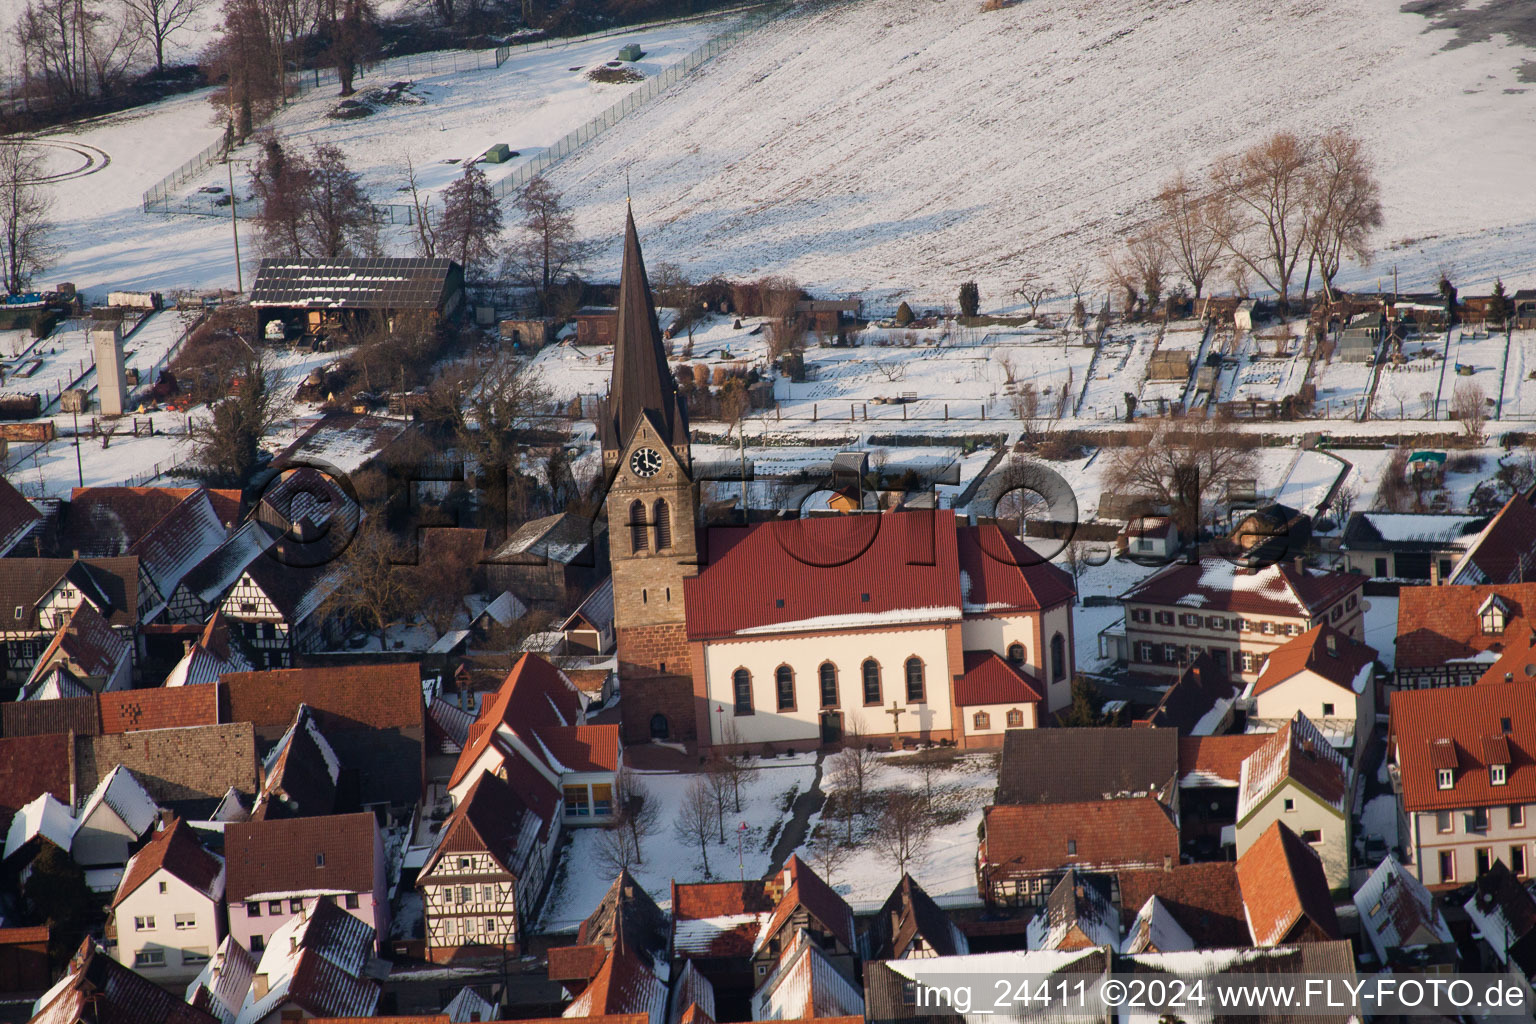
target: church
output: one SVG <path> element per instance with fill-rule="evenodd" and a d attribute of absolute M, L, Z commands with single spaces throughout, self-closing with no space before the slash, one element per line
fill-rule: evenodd
<path fill-rule="evenodd" d="M 962 747 L 997 746 L 1009 729 L 1030 728 L 1071 704 L 1074 587 L 1069 574 L 1037 560 L 1019 539 L 991 524 L 974 525 L 950 511 L 929 509 L 705 527 L 699 520 L 699 488 L 693 477 L 688 416 L 668 364 L 632 214 L 626 222 L 610 391 L 596 417 L 608 487 L 606 498 L 623 737 L 628 744 L 657 740 L 746 752 L 806 750 L 854 739 L 949 741 Z"/>

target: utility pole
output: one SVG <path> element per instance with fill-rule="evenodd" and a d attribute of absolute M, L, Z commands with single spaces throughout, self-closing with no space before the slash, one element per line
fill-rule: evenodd
<path fill-rule="evenodd" d="M 79 486 L 83 488 L 83 468 L 81 459 L 79 433 L 78 412 L 78 407 L 73 411 L 74 429 L 74 442 L 75 452 L 77 459 L 77 474 Z"/>
<path fill-rule="evenodd" d="M 226 156 L 226 163 L 229 179 L 231 218 L 231 223 L 234 242 L 234 250 L 237 278 L 237 292 L 243 293 L 243 279 L 238 238 L 237 201 L 233 179 L 233 161 Z"/>

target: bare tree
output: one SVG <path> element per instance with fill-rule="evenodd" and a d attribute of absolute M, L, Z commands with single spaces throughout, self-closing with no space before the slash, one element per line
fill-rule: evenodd
<path fill-rule="evenodd" d="M 337 73 L 341 96 L 350 96 L 355 92 L 354 81 L 359 69 L 372 63 L 379 47 L 379 37 L 376 25 L 378 17 L 372 0 L 323 0 L 321 26 L 323 34 L 328 40 L 323 56 Z"/>
<path fill-rule="evenodd" d="M 1230 253 L 1279 295 L 1281 310 L 1287 309 L 1294 272 L 1308 241 L 1309 196 L 1308 179 L 1313 156 L 1309 147 L 1293 134 L 1281 132 L 1241 153 L 1222 158 L 1213 170 L 1217 202 L 1212 208 L 1215 228 Z"/>
<path fill-rule="evenodd" d="M 458 262 L 468 276 L 477 276 L 489 266 L 499 242 L 503 227 L 500 205 L 483 171 L 475 164 L 466 169 L 462 176 L 444 190 L 442 215 L 437 231 L 438 248 L 441 254 Z"/>
<path fill-rule="evenodd" d="M 1487 396 L 1482 386 L 1476 382 L 1466 381 L 1455 387 L 1451 403 L 1451 411 L 1469 443 L 1475 445 L 1482 442 L 1487 418 Z"/>
<path fill-rule="evenodd" d="M 1123 246 L 1108 257 L 1105 264 L 1106 278 L 1111 285 L 1122 289 L 1125 295 L 1126 316 L 1136 313 L 1139 300 L 1143 310 L 1156 304 L 1161 294 L 1168 261 L 1166 250 L 1154 233 L 1142 231 L 1130 237 Z"/>
<path fill-rule="evenodd" d="M 410 194 L 413 212 L 412 225 L 415 241 L 415 249 L 418 256 L 429 259 L 437 257 L 439 231 L 436 213 L 429 199 L 422 193 L 412 157 L 408 151 L 404 154 L 406 181 L 406 186 Z"/>
<path fill-rule="evenodd" d="M 252 179 L 259 205 L 256 219 L 263 251 L 280 258 L 333 258 L 376 254 L 378 247 L 378 226 L 374 210 L 361 184 L 360 175 L 350 169 L 341 150 L 333 145 L 317 145 L 308 153 L 294 152 L 275 137 L 266 140 Z"/>
<path fill-rule="evenodd" d="M 632 769 L 622 766 L 616 776 L 614 787 L 615 806 L 618 816 L 618 824 L 628 830 L 633 846 L 636 863 L 643 862 L 643 849 L 645 841 L 657 833 L 660 823 L 660 806 Z"/>
<path fill-rule="evenodd" d="M 536 177 L 527 184 L 514 205 L 521 217 L 520 232 L 509 247 L 506 261 L 507 273 L 537 293 L 541 310 L 547 311 L 554 299 L 556 284 L 582 268 L 591 251 L 591 246 L 577 235 L 573 216 L 564 205 L 562 196 L 544 177 Z"/>
<path fill-rule="evenodd" d="M 165 43 L 171 34 L 186 26 L 210 5 L 211 0 L 122 0 L 134 17 L 140 30 L 150 41 L 153 47 L 157 70 L 164 70 Z"/>
<path fill-rule="evenodd" d="M 893 867 L 898 875 L 907 873 L 910 866 L 919 861 L 925 854 L 937 825 L 933 815 L 926 803 L 919 795 L 903 791 L 896 791 L 889 794 L 877 828 L 870 839 L 878 855 Z"/>
<path fill-rule="evenodd" d="M 1087 308 L 1084 301 L 1084 293 L 1092 279 L 1092 270 L 1087 264 L 1079 264 L 1066 273 L 1066 286 L 1073 299 L 1072 318 L 1075 325 L 1081 329 L 1087 321 Z"/>
<path fill-rule="evenodd" d="M 1340 128 L 1326 134 L 1318 142 L 1307 180 L 1309 195 L 1308 233 L 1310 246 L 1308 280 L 1310 285 L 1311 265 L 1315 260 L 1321 276 L 1325 295 L 1330 302 L 1334 299 L 1333 281 L 1347 256 L 1366 263 L 1371 257 L 1370 235 L 1383 221 L 1379 186 L 1363 142 Z"/>
<path fill-rule="evenodd" d="M 1027 380 L 1020 386 L 1011 399 L 1012 410 L 1022 425 L 1025 440 L 1033 440 L 1040 431 L 1040 395 L 1033 380 Z"/>
<path fill-rule="evenodd" d="M 618 822 L 598 831 L 596 848 L 592 857 L 605 876 L 609 875 L 616 876 L 640 863 L 639 853 L 628 829 Z"/>
<path fill-rule="evenodd" d="M 23 141 L 0 142 L 0 262 L 0 285 L 9 295 L 27 291 L 33 275 L 41 271 L 57 252 L 50 240 L 52 199 L 39 180 L 45 173 L 40 149 L 28 147 Z"/>
<path fill-rule="evenodd" d="M 387 629 L 409 609 L 410 588 L 399 564 L 403 559 L 399 546 L 384 524 L 386 518 L 381 509 L 374 514 L 365 516 L 340 562 L 336 587 L 323 606 L 327 613 L 344 616 L 378 635 L 381 650 L 388 650 Z"/>
<path fill-rule="evenodd" d="M 944 748 L 934 747 L 914 754 L 908 764 L 911 769 L 917 772 L 923 783 L 923 797 L 925 806 L 931 809 L 933 804 L 933 789 L 935 781 L 947 770 L 953 766 L 954 760 L 952 752 Z"/>
<path fill-rule="evenodd" d="M 1038 308 L 1046 298 L 1053 294 L 1051 287 L 1031 275 L 1026 274 L 1014 292 L 1030 307 L 1030 319 L 1036 319 L 1038 314 Z"/>
<path fill-rule="evenodd" d="M 817 874 L 830 885 L 835 884 L 835 876 L 853 852 L 851 848 L 836 837 L 824 822 L 814 828 L 806 845 L 807 857 Z"/>
<path fill-rule="evenodd" d="M 1205 282 L 1218 267 L 1223 255 L 1223 242 L 1214 222 L 1212 200 L 1201 192 L 1199 183 L 1192 181 L 1181 171 L 1165 185 L 1156 198 L 1159 209 L 1159 217 L 1156 229 L 1163 247 L 1180 275 L 1189 283 L 1196 301 L 1200 299 Z"/>
<path fill-rule="evenodd" d="M 690 782 L 684 794 L 675 824 L 678 836 L 684 843 L 697 846 L 700 852 L 705 878 L 711 877 L 706 847 L 717 828 L 717 815 L 715 797 L 711 794 L 709 784 L 703 776 L 696 776 Z"/>
<path fill-rule="evenodd" d="M 889 382 L 894 383 L 902 381 L 906 375 L 907 364 L 905 360 L 897 358 L 876 361 L 872 364 L 874 369 Z"/>
<path fill-rule="evenodd" d="M 829 776 L 835 787 L 850 792 L 853 796 L 855 809 L 861 814 L 865 811 L 867 797 L 873 781 L 884 768 L 883 763 L 865 740 L 862 726 L 856 719 L 845 732 L 843 749 L 832 758 Z"/>
<path fill-rule="evenodd" d="M 1145 495 L 1158 505 L 1168 507 L 1181 533 L 1187 537 L 1197 537 L 1206 504 L 1234 479 L 1252 475 L 1255 466 L 1254 445 L 1249 436 L 1223 428 L 1213 420 L 1195 419 L 1162 422 L 1151 428 L 1139 430 L 1126 439 L 1128 443 L 1112 451 L 1105 472 L 1105 484 L 1119 493 Z"/>
<path fill-rule="evenodd" d="M 66 107 L 75 106 L 95 98 L 111 96 L 123 84 L 136 63 L 143 39 L 136 13 L 124 6 L 104 4 L 101 0 L 28 0 L 15 24 L 14 33 L 24 72 L 45 90 L 54 104 Z"/>

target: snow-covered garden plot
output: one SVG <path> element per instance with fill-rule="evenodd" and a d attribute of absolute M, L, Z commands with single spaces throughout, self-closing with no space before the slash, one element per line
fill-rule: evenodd
<path fill-rule="evenodd" d="M 1279 401 L 1296 393 L 1304 379 L 1309 360 L 1301 350 L 1300 338 L 1294 333 L 1305 325 L 1297 323 L 1291 325 L 1282 342 L 1276 328 L 1246 334 L 1237 341 L 1235 353 L 1230 357 L 1224 356 L 1224 372 L 1220 375 L 1219 400 L 1224 402 L 1253 400 L 1271 402 Z M 1229 365 L 1235 359 L 1236 367 Z"/>
<path fill-rule="evenodd" d="M 1411 336 L 1401 344 L 1401 362 L 1390 361 L 1378 367 L 1375 395 L 1371 413 L 1373 419 L 1421 419 L 1430 417 L 1434 406 L 1434 396 L 1441 386 L 1445 355 L 1445 338 L 1443 334 L 1430 332 Z"/>
<path fill-rule="evenodd" d="M 1504 379 L 1502 417 L 1506 419 L 1536 419 L 1536 331 L 1513 331 L 1510 336 L 1509 350 Z"/>
<path fill-rule="evenodd" d="M 1274 500 L 1311 516 L 1321 512 L 1339 480 L 1350 468 L 1348 464 L 1325 453 L 1313 450 L 1298 451 L 1278 488 L 1274 491 Z M 1261 480 L 1272 479 L 1266 475 L 1260 475 Z"/>
<path fill-rule="evenodd" d="M 641 845 L 643 860 L 630 871 L 664 910 L 670 907 L 670 883 L 713 879 L 760 878 L 775 867 L 769 857 L 795 796 L 808 790 L 815 776 L 814 755 L 798 755 L 791 758 L 749 759 L 751 770 L 745 774 L 740 813 L 728 804 L 724 823 L 726 843 L 712 842 L 706 847 L 710 873 L 706 874 L 698 846 L 680 838 L 676 824 L 688 786 L 701 775 L 685 773 L 639 771 L 635 773 L 647 796 L 659 806 L 657 832 Z M 600 829 L 573 829 L 571 842 L 566 846 L 542 913 L 540 931 L 573 932 L 595 907 L 614 879 L 599 866 Z M 747 825 L 738 862 L 737 829 L 742 821 Z"/>
<path fill-rule="evenodd" d="M 1088 419 L 1117 419 L 1125 414 L 1124 394 L 1139 394 L 1156 344 L 1158 328 L 1150 325 L 1124 327 L 1107 334 L 1092 365 L 1091 375 L 1079 396 L 1078 417 Z"/>
<path fill-rule="evenodd" d="M 1479 390 L 1485 401 L 1485 412 L 1491 419 L 1496 411 L 1497 402 L 1505 383 L 1505 370 L 1506 338 L 1502 332 L 1476 331 L 1454 327 L 1441 395 L 1441 416 L 1453 410 L 1456 392 L 1462 388 Z"/>
<path fill-rule="evenodd" d="M 8 357 L 1 364 L 4 380 L 0 384 L 0 394 L 38 394 L 43 403 L 56 402 L 61 390 L 75 386 L 82 378 L 93 377 L 94 360 L 88 336 L 88 320 L 70 320 L 59 324 L 48 338 L 32 341 L 29 332 L 17 331 L 6 332 L 4 355 Z"/>
<path fill-rule="evenodd" d="M 1149 125 L 1160 139 L 1177 138 L 1190 170 L 1280 128 L 1308 135 L 1339 124 L 1359 132 L 1378 156 L 1387 219 L 1382 237 L 1466 239 L 1495 226 L 1536 221 L 1536 197 L 1521 187 L 1522 155 L 1536 148 L 1536 125 L 1511 116 L 1529 100 L 1516 71 L 1525 54 L 1501 37 L 1442 52 L 1450 37 L 1390 0 L 1319 6 L 1303 0 L 1145 4 L 1124 0 L 1085 5 L 1072 0 L 1043 0 L 982 12 L 981 6 L 870 0 L 858 3 L 798 6 L 753 39 L 713 62 L 640 118 L 628 121 L 552 172 L 591 230 L 617 222 L 625 199 L 624 168 L 630 167 L 636 216 L 661 226 L 655 246 L 697 271 L 753 276 L 779 270 L 829 292 L 905 288 L 910 299 L 952 300 L 958 281 L 977 278 L 984 310 L 1007 306 L 1020 268 L 1048 277 L 1099 256 L 1150 211 L 1151 199 L 1180 159 L 1146 159 Z M 1535 233 L 1525 229 L 1501 244 L 1505 280 L 1536 274 Z M 1404 276 L 1433 285 L 1434 247 L 1399 268 Z M 1231 61 L 1187 43 L 1215 31 Z M 1406 142 L 1425 159 L 1388 161 Z M 1306 90 L 1274 90 L 1278 80 L 1309 82 Z"/>

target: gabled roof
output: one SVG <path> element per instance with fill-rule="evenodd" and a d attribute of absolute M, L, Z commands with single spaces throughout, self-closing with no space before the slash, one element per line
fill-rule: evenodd
<path fill-rule="evenodd" d="M 265 781 L 251 811 L 251 820 L 331 814 L 335 810 L 340 763 L 333 749 L 320 731 L 313 714 L 307 705 L 300 703 L 293 723 L 263 761 Z"/>
<path fill-rule="evenodd" d="M 225 852 L 228 872 L 226 892 L 228 902 L 237 903 L 257 894 L 311 892 L 369 893 L 374 889 L 376 824 L 372 813 L 361 813 L 228 824 L 225 830 Z"/>
<path fill-rule="evenodd" d="M 0 557 L 4 556 L 25 538 L 44 517 L 5 477 L 0 476 Z"/>
<path fill-rule="evenodd" d="M 1154 896 L 1201 949 L 1210 949 L 1247 946 L 1251 941 L 1235 865 L 1228 861 L 1189 864 L 1175 864 L 1169 869 L 1130 870 L 1118 872 L 1123 920 L 1129 931 L 1134 923 L 1134 915 Z"/>
<path fill-rule="evenodd" d="M 273 465 L 285 470 L 298 469 L 312 474 L 316 466 L 334 474 L 351 475 L 377 459 L 393 444 L 413 428 L 411 421 L 363 414 L 334 412 L 324 415 L 312 423 L 297 439 L 274 458 Z M 334 509 L 356 508 L 356 504 L 349 499 Z"/>
<path fill-rule="evenodd" d="M 1536 800 L 1536 682 L 1519 681 L 1508 683 L 1480 683 L 1474 686 L 1403 690 L 1393 695 L 1391 730 L 1394 754 L 1401 778 L 1403 807 L 1410 812 L 1498 805 Z M 1501 737 L 1510 760 L 1505 769 L 1505 784 L 1496 786 L 1492 782 L 1486 740 Z M 1440 790 L 1436 772 L 1442 768 L 1452 769 L 1452 787 Z"/>
<path fill-rule="evenodd" d="M 266 596 L 288 624 L 296 624 L 307 620 L 339 586 L 341 581 L 341 567 L 335 562 L 313 566 L 286 564 L 280 558 L 265 556 L 256 559 L 247 566 L 244 573 Z"/>
<path fill-rule="evenodd" d="M 213 606 L 228 593 L 248 567 L 257 562 L 276 543 L 276 535 L 270 528 L 255 520 L 247 520 L 231 533 L 220 545 L 184 574 L 177 587 L 195 596 L 204 606 Z"/>
<path fill-rule="evenodd" d="M 239 522 L 242 496 L 238 489 L 210 489 L 198 487 L 108 487 L 73 488 L 64 513 L 60 546 L 66 550 L 78 549 L 86 556 L 110 556 L 124 553 L 187 498 L 203 491 L 211 503 L 221 524 L 231 528 Z"/>
<path fill-rule="evenodd" d="M 224 886 L 224 861 L 222 857 L 206 850 L 191 829 L 181 818 L 174 818 L 150 838 L 149 842 L 130 858 L 111 904 L 114 908 L 162 869 L 215 902 L 222 902 Z"/>
<path fill-rule="evenodd" d="M 773 937 L 778 936 L 797 910 L 802 909 L 849 950 L 856 950 L 853 914 L 847 903 L 795 854 L 791 854 L 781 870 L 777 882 L 783 890 L 774 911 L 763 924 L 753 944 L 753 952 L 759 952 Z"/>
<path fill-rule="evenodd" d="M 1178 767 L 1178 733 L 1168 729 L 1057 728 L 1008 731 L 1004 740 L 996 799 L 999 804 L 1068 803 L 1156 794 L 1172 784 Z"/>
<path fill-rule="evenodd" d="M 50 701 L 93 697 L 95 691 L 83 683 L 61 662 L 57 662 L 37 676 L 38 668 L 34 668 L 34 675 L 18 693 L 17 699 L 21 701 Z"/>
<path fill-rule="evenodd" d="M 215 508 L 206 489 L 198 488 L 188 495 L 129 547 L 126 553 L 138 557 L 142 568 L 158 595 L 161 603 L 146 613 L 146 620 L 153 619 L 168 600 L 183 577 L 217 549 L 227 537 L 229 529 Z"/>
<path fill-rule="evenodd" d="M 1208 735 L 1216 730 L 1241 691 L 1228 672 L 1208 653 L 1202 653 L 1185 669 L 1148 716 L 1144 723 L 1155 727 L 1174 729 L 1184 735 Z"/>
<path fill-rule="evenodd" d="M 492 1021 L 496 1013 L 496 1006 L 477 992 L 473 987 L 466 985 L 443 1007 L 449 1024 L 466 1024 L 473 1021 Z"/>
<path fill-rule="evenodd" d="M 659 962 L 665 960 L 669 933 L 669 920 L 642 886 L 624 868 L 597 906 L 582 923 L 577 934 L 577 944 L 594 944 L 601 948 L 623 944 L 635 952 Z"/>
<path fill-rule="evenodd" d="M 1196 564 L 1173 563 L 1122 594 L 1121 601 L 1243 614 L 1311 617 L 1364 585 L 1363 575 L 1299 568 L 1288 562 L 1255 569 L 1237 566 L 1223 558 L 1207 558 Z"/>
<path fill-rule="evenodd" d="M 67 579 L 96 607 L 111 626 L 121 628 L 137 624 L 138 579 L 139 567 L 137 557 L 124 556 L 92 559 L 53 558 L 0 558 L 0 614 L 8 629 L 40 629 L 37 606 L 54 587 Z M 15 607 L 23 608 L 23 618 L 14 618 Z"/>
<path fill-rule="evenodd" d="M 687 960 L 672 985 L 669 1024 L 701 1024 L 705 1021 L 713 1021 L 716 1015 L 715 990 L 710 980 L 696 968 L 693 960 Z"/>
<path fill-rule="evenodd" d="M 578 726 L 584 711 L 584 698 L 557 667 L 537 655 L 522 653 L 492 699 L 484 703 L 479 716 L 469 728 L 466 740 L 449 780 L 450 787 L 458 787 L 488 750 L 496 750 L 503 758 L 523 756 L 511 746 L 506 732 L 520 739 L 531 756 L 540 760 L 537 770 L 549 777 L 572 771 L 616 770 L 618 762 L 618 736 L 615 726 Z M 571 758 L 571 764 L 565 765 L 561 755 Z"/>
<path fill-rule="evenodd" d="M 546 760 L 561 774 L 572 772 L 613 772 L 619 769 L 620 751 L 619 727 L 616 723 L 562 727 L 557 726 L 535 727 L 532 731 Z"/>
<path fill-rule="evenodd" d="M 1395 659 L 1398 672 L 1419 668 L 1437 668 L 1459 659 L 1476 659 L 1480 654 L 1490 665 L 1509 644 L 1523 642 L 1536 628 L 1536 582 L 1493 586 L 1405 586 L 1399 591 Z M 1506 609 L 1506 624 L 1502 633 L 1483 633 L 1477 610 L 1492 596 L 1500 598 Z M 1481 673 L 1487 665 L 1477 661 L 1467 666 Z"/>
<path fill-rule="evenodd" d="M 238 665 L 221 657 L 204 646 L 199 640 L 189 644 L 182 658 L 167 676 L 163 684 L 167 688 L 213 684 L 224 674 L 245 670 L 248 666 Z"/>
<path fill-rule="evenodd" d="M 1455 565 L 1445 583 L 1459 585 L 1505 584 L 1536 580 L 1536 508 L 1526 494 L 1517 491 L 1483 529 Z"/>
<path fill-rule="evenodd" d="M 101 719 L 96 696 L 87 696 L 43 701 L 14 701 L 0 704 L 0 734 L 10 738 L 74 732 L 78 735 L 95 735 L 101 732 Z"/>
<path fill-rule="evenodd" d="M 463 270 L 452 259 L 384 257 L 380 258 L 348 258 L 262 259 L 250 291 L 251 304 L 258 307 L 339 308 L 391 311 L 435 311 L 446 299 Z"/>
<path fill-rule="evenodd" d="M 963 615 L 1034 611 L 1062 603 L 1073 595 L 1070 578 L 992 526 L 959 526 L 952 511 L 917 511 L 854 516 L 818 517 L 709 530 L 709 565 L 685 581 L 688 637 L 695 639 L 740 635 L 812 632 L 905 623 L 937 624 L 960 619 Z"/>
<path fill-rule="evenodd" d="M 919 939 L 938 956 L 962 955 L 969 952 L 968 940 L 947 915 L 909 874 L 904 875 L 870 923 L 866 938 L 869 960 L 899 959 L 906 956 Z"/>
<path fill-rule="evenodd" d="M 570 512 L 562 512 L 523 523 L 487 560 L 493 563 L 541 560 L 568 565 L 590 563 L 592 558 L 590 550 L 595 538 L 604 527 L 592 519 Z"/>
<path fill-rule="evenodd" d="M 357 501 L 330 476 L 308 465 L 284 469 L 265 491 L 251 516 L 281 538 L 287 564 L 314 567 L 340 557 L 355 535 L 363 513 Z M 396 420 L 379 421 L 389 425 L 392 432 L 398 425 Z"/>
<path fill-rule="evenodd" d="M 72 962 L 67 975 L 36 1003 L 30 1024 L 79 1024 L 86 1020 L 104 1024 L 217 1024 L 216 1018 L 201 1010 L 193 1008 L 163 989 L 122 965 L 97 948 L 93 940 L 87 937 Z"/>
<path fill-rule="evenodd" d="M 992 806 L 984 811 L 985 835 L 981 852 L 983 870 L 1004 875 L 1035 874 L 1070 867 L 1091 871 L 1163 866 L 1180 861 L 1178 831 L 1167 809 L 1153 797 L 1134 799 L 1094 800 L 1090 802 Z"/>
<path fill-rule="evenodd" d="M 1387 965 L 1393 952 L 1401 947 L 1453 941 L 1451 934 L 1429 891 L 1412 873 L 1405 870 L 1395 857 L 1389 855 L 1374 871 L 1353 897 L 1363 931 L 1370 942 L 1380 964 Z"/>
<path fill-rule="evenodd" d="M 218 724 L 221 720 L 218 687 L 194 687 L 166 690 L 162 688 L 139 689 L 100 693 L 95 699 L 100 719 L 102 734 L 114 734 L 147 729 L 159 729 Z M 243 720 L 230 715 L 230 721 Z"/>
<path fill-rule="evenodd" d="M 1179 923 L 1176 917 L 1157 896 L 1148 897 L 1125 934 L 1121 951 L 1127 954 L 1137 954 L 1147 952 L 1163 953 L 1196 949 L 1197 945 Z"/>
<path fill-rule="evenodd" d="M 613 584 L 611 574 L 594 588 L 561 625 L 562 631 L 569 631 L 584 625 L 600 631 L 611 633 L 613 626 L 614 611 L 613 602 Z"/>
<path fill-rule="evenodd" d="M 231 936 L 226 936 L 200 973 L 188 986 L 185 1000 L 195 1008 L 203 1010 L 217 1017 L 221 1024 L 233 1024 L 256 969 L 257 959 Z"/>
<path fill-rule="evenodd" d="M 117 633 L 89 602 L 83 602 L 72 611 L 62 627 L 57 630 L 51 642 L 34 664 L 28 683 L 38 680 L 51 668 L 61 664 L 70 668 L 72 674 L 84 677 L 96 677 L 108 682 L 132 655 L 133 644 Z"/>
<path fill-rule="evenodd" d="M 1361 694 L 1369 678 L 1367 670 L 1374 666 L 1377 654 L 1375 649 L 1325 624 L 1320 624 L 1289 640 L 1271 652 L 1252 688 L 1253 695 L 1261 694 L 1304 672 L 1309 672 L 1328 681 L 1353 694 Z"/>
<path fill-rule="evenodd" d="M 1039 703 L 1044 686 L 1039 680 L 992 651 L 966 651 L 963 656 L 964 674 L 954 682 L 954 693 L 957 706 L 966 707 L 981 705 Z"/>
<path fill-rule="evenodd" d="M 1341 546 L 1343 550 L 1370 549 L 1390 546 L 1394 551 L 1443 551 L 1450 548 L 1466 548 L 1474 541 L 1477 535 L 1490 521 L 1490 517 L 1458 514 L 1399 513 L 1380 511 L 1358 511 L 1351 514 L 1341 537 Z"/>
<path fill-rule="evenodd" d="M 17 811 L 12 817 L 7 830 L 3 858 L 7 860 L 36 839 L 44 839 L 66 852 L 71 848 L 76 822 L 69 806 L 45 792 Z"/>
<path fill-rule="evenodd" d="M 381 994 L 379 983 L 362 975 L 375 941 L 374 928 L 326 899 L 306 900 L 304 912 L 287 920 L 272 935 L 256 969 L 255 978 L 267 977 L 268 989 L 263 995 L 254 987 L 245 995 L 236 1024 L 259 1024 L 284 1006 L 296 1006 L 308 1016 L 372 1015 Z"/>
<path fill-rule="evenodd" d="M 418 877 L 428 878 L 444 856 L 465 853 L 488 853 L 503 870 L 517 880 L 526 877 L 539 849 L 555 826 L 553 808 L 549 808 L 546 816 L 540 816 L 524 802 L 511 784 L 485 771 L 442 824 L 438 844 L 422 866 Z"/>
<path fill-rule="evenodd" d="M 1464 907 L 1484 942 L 1488 944 L 1501 963 L 1513 961 L 1527 972 L 1536 966 L 1536 944 L 1531 939 L 1536 930 L 1536 896 L 1516 878 L 1502 860 L 1496 860 L 1490 869 L 1477 879 L 1472 898 L 1465 903 Z"/>
<path fill-rule="evenodd" d="M 1245 911 L 1254 945 L 1272 946 L 1288 942 L 1339 937 L 1339 926 L 1322 865 L 1318 855 L 1281 821 L 1275 821 L 1238 860 L 1236 870 L 1243 897 Z"/>
<path fill-rule="evenodd" d="M 1237 787 L 1241 780 L 1242 762 L 1271 739 L 1272 734 L 1247 733 L 1234 735 L 1206 736 L 1181 736 L 1179 740 L 1179 786 L 1189 788 L 1212 787 Z"/>
<path fill-rule="evenodd" d="M 142 837 L 153 827 L 158 817 L 159 808 L 132 772 L 121 764 L 103 778 L 82 808 L 77 819 L 76 833 L 100 813 L 109 812 L 119 819 L 135 837 Z"/>
<path fill-rule="evenodd" d="M 752 1001 L 754 1020 L 809 1020 L 833 1017 L 860 1017 L 864 1010 L 863 995 L 859 988 L 833 966 L 826 954 L 804 928 L 797 930 L 777 964 L 757 989 Z"/>
<path fill-rule="evenodd" d="M 619 1014 L 645 1014 L 650 1024 L 664 1024 L 667 1007 L 667 986 L 639 955 L 619 946 L 613 950 L 591 982 L 564 1011 L 564 1018 L 580 1018 Z"/>
<path fill-rule="evenodd" d="M 1321 803 L 1342 816 L 1349 793 L 1350 774 L 1348 764 L 1304 714 L 1298 711 L 1292 719 L 1284 724 L 1257 750 L 1243 761 L 1239 786 L 1237 821 L 1241 823 L 1262 806 L 1287 780 L 1310 793 Z"/>
<path fill-rule="evenodd" d="M 1029 922 L 1028 941 L 1030 950 L 1056 950 L 1103 946 L 1118 948 L 1120 944 L 1120 930 L 1117 912 L 1111 899 L 1108 877 L 1069 869 L 1052 889 L 1042 910 Z"/>

